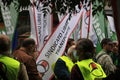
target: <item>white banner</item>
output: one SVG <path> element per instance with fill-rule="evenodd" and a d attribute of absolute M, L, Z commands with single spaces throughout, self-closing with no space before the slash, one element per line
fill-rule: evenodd
<path fill-rule="evenodd" d="M 88 25 L 89 15 L 87 15 L 87 13 L 85 9 L 83 9 L 82 24 L 81 31 L 81 38 L 87 38 L 88 29 Z"/>
<path fill-rule="evenodd" d="M 34 39 L 35 39 L 36 43 L 36 45 L 38 41 L 36 40 L 38 40 L 37 37 L 36 22 L 34 21 L 36 21 L 35 12 L 35 8 L 31 7 L 29 7 L 30 19 L 31 32 L 30 37 Z"/>
<path fill-rule="evenodd" d="M 50 80 L 50 78 L 53 74 L 53 72 L 51 66 L 63 53 L 68 39 L 70 35 L 77 25 L 80 19 L 82 13 L 82 9 L 80 12 L 74 15 L 73 14 L 70 20 L 69 19 L 69 14 L 67 14 L 65 18 L 63 20 L 58 26 L 56 30 L 51 36 L 48 41 L 45 45 L 42 51 L 41 51 L 39 56 L 36 62 L 37 63 L 37 67 L 39 71 L 39 72 L 43 73 L 43 80 Z"/>
<path fill-rule="evenodd" d="M 94 45 L 98 44 L 97 43 L 97 37 L 94 31 L 92 24 L 92 4 L 91 2 L 89 6 L 86 5 L 88 4 L 84 4 L 84 9 L 82 19 L 82 24 L 80 33 L 82 34 L 80 34 L 81 36 L 79 37 L 84 38 L 88 38 L 93 41 Z M 86 7 L 85 8 L 85 6 L 86 6 Z"/>
<path fill-rule="evenodd" d="M 51 14 L 50 13 L 46 11 L 48 13 L 44 13 L 43 10 L 43 8 L 42 4 L 40 3 L 38 7 L 34 6 L 30 7 L 29 11 L 30 9 L 31 23 L 31 38 L 34 38 L 36 41 L 37 47 L 39 52 L 41 50 L 47 40 L 51 33 L 51 25 L 52 27 L 51 22 L 52 24 L 51 18 Z M 44 7 L 45 8 L 49 9 L 49 7 Z"/>

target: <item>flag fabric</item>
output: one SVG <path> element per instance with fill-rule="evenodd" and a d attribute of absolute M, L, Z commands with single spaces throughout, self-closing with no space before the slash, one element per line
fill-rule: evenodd
<path fill-rule="evenodd" d="M 88 0 L 88 2 L 82 5 L 85 7 L 83 7 L 84 11 L 83 9 L 83 14 L 80 27 L 80 38 L 88 38 L 92 40 L 94 44 L 98 41 L 96 40 L 97 38 L 94 32 L 94 30 L 92 24 L 92 3 Z M 88 5 L 89 4 L 91 5 Z"/>
<path fill-rule="evenodd" d="M 107 16 L 108 22 L 108 31 L 109 33 L 108 34 L 110 38 L 114 41 L 117 40 L 116 30 L 115 29 L 114 20 L 112 16 Z"/>
<path fill-rule="evenodd" d="M 43 7 L 42 3 L 40 3 L 39 6 L 33 6 L 29 8 L 31 19 L 31 37 L 35 39 L 37 43 L 37 47 L 39 51 L 41 50 L 47 40 L 51 33 L 51 25 L 52 27 L 51 21 L 52 23 L 51 18 L 51 14 L 47 11 L 48 10 L 44 11 L 44 8 L 49 9 L 49 7 Z"/>
<path fill-rule="evenodd" d="M 60 23 L 59 23 L 54 32 L 51 32 L 51 24 L 52 18 L 50 17 L 51 15 L 49 14 L 45 17 L 43 12 L 41 11 L 43 6 L 42 5 L 41 3 L 39 7 L 38 6 L 38 11 L 37 8 L 35 6 L 31 8 L 30 12 L 31 18 L 31 37 L 35 39 L 38 45 L 39 51 L 39 55 L 36 61 L 38 70 L 43 76 L 43 80 L 50 80 L 51 77 L 53 73 L 51 64 L 52 65 L 63 53 L 68 39 L 70 36 L 76 40 L 77 40 L 80 38 L 87 38 L 91 39 L 96 47 L 97 51 L 100 51 L 101 49 L 101 47 L 100 42 L 101 42 L 103 38 L 107 37 L 112 38 L 113 35 L 116 35 L 116 33 L 112 31 L 113 34 L 112 34 L 109 34 L 111 33 L 111 29 L 109 24 L 110 24 L 105 16 L 104 11 L 104 9 L 98 10 L 100 9 L 96 9 L 100 6 L 103 7 L 103 3 L 96 1 L 92 4 L 91 2 L 89 6 L 88 5 L 90 1 L 88 0 L 88 3 L 85 3 L 83 4 L 80 12 L 76 14 L 72 14 L 72 17 L 69 21 L 69 14 L 60 16 L 61 15 L 58 15 Z M 44 43 L 45 37 L 45 36 L 49 36 L 47 38 L 47 42 Z M 45 23 L 48 22 L 50 23 Z M 94 14 L 95 13 L 97 14 Z M 46 21 L 47 20 L 49 21 Z"/>
<path fill-rule="evenodd" d="M 17 41 L 18 39 L 16 37 L 17 35 L 15 31 L 17 21 L 18 15 L 18 11 L 17 11 L 19 4 L 17 0 L 15 0 L 12 2 L 11 3 L 9 6 L 4 5 L 2 1 L 3 0 L 0 0 L 0 4 L 2 16 L 3 17 L 4 25 L 5 25 L 3 29 L 0 30 L 1 33 L 0 34 L 3 34 L 8 35 L 12 43 L 11 47 L 11 51 L 13 51 L 17 45 Z M 15 38 L 14 36 L 15 33 Z"/>
<path fill-rule="evenodd" d="M 34 8 L 35 6 L 31 7 L 29 7 L 30 19 L 30 26 L 31 28 L 30 37 L 34 39 L 37 45 L 38 45 L 38 37 L 37 32 L 36 19 L 35 12 L 36 14 L 36 9 Z"/>
<path fill-rule="evenodd" d="M 89 15 L 87 15 L 87 11 L 84 9 L 83 8 L 84 12 L 83 10 L 82 22 L 81 33 L 81 38 L 87 38 L 87 35 L 88 31 L 87 33 L 88 27 L 88 25 Z"/>
<path fill-rule="evenodd" d="M 103 8 L 103 3 L 101 0 L 100 2 L 97 0 L 93 2 L 92 7 L 93 5 L 92 10 L 92 25 L 94 29 L 94 31 L 97 37 L 97 41 L 98 39 L 96 46 L 97 46 L 96 48 L 97 54 L 101 49 L 101 47 L 100 42 L 103 41 L 101 40 L 105 38 L 109 38 L 113 39 L 113 37 L 115 41 L 115 37 L 116 33 L 114 31 L 113 33 L 110 27 L 110 24 L 106 15 L 105 16 L 104 6 Z M 98 9 L 98 7 L 101 7 L 101 9 Z M 114 38 L 113 36 L 114 34 Z"/>
<path fill-rule="evenodd" d="M 37 61 L 36 61 L 39 72 L 43 73 L 43 80 L 50 80 L 50 76 L 51 77 L 53 73 L 52 70 L 52 66 L 51 66 L 63 53 L 68 39 L 71 34 L 75 28 L 78 23 L 79 22 L 82 11 L 79 12 L 81 13 L 74 15 L 72 13 L 72 16 L 70 20 L 69 19 L 69 15 L 68 13 L 58 26 L 54 33 L 51 35 L 44 47 L 40 53 L 39 57 L 37 59 Z"/>
<path fill-rule="evenodd" d="M 4 5 L 2 1 L 3 0 L 0 0 L 0 2 L 1 10 L 4 22 L 5 27 L 3 31 L 5 32 L 5 34 L 9 36 L 11 40 L 12 40 L 15 28 L 16 28 L 16 24 L 18 15 L 17 9 L 19 4 L 17 0 L 13 1 L 9 6 Z"/>

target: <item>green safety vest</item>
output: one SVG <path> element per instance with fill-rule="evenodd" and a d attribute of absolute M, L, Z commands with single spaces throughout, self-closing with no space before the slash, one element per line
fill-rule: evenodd
<path fill-rule="evenodd" d="M 62 59 L 65 63 L 69 71 L 70 73 L 71 71 L 71 70 L 74 65 L 74 64 L 70 58 L 66 56 L 63 56 L 59 58 Z"/>
<path fill-rule="evenodd" d="M 0 57 L 0 62 L 1 62 L 6 65 L 4 65 L 4 70 L 6 74 L 7 79 L 10 80 L 18 80 L 18 75 L 20 67 L 20 62 L 19 62 L 16 60 L 12 58 L 2 55 Z"/>
<path fill-rule="evenodd" d="M 78 66 L 83 76 L 84 80 L 92 80 L 101 79 L 106 77 L 106 75 L 101 66 L 93 61 L 92 59 L 85 59 L 87 60 L 83 60 L 76 63 Z"/>

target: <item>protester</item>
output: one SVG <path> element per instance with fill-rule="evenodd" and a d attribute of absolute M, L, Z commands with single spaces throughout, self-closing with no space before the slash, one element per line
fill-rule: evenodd
<path fill-rule="evenodd" d="M 112 50 L 111 57 L 113 61 L 113 64 L 116 65 L 116 68 L 117 66 L 120 70 L 120 57 L 119 50 L 118 41 L 113 41 L 113 46 Z"/>
<path fill-rule="evenodd" d="M 68 49 L 73 45 L 75 45 L 75 43 L 74 39 L 70 38 L 69 38 L 67 42 L 67 44 L 65 48 L 65 50 L 62 56 L 67 56 Z M 55 76 L 55 72 L 51 80 L 58 80 L 56 74 Z M 54 70 L 55 65 L 57 62 L 56 62 L 52 64 L 52 69 L 54 73 L 55 68 Z M 60 64 L 66 64 L 65 63 L 62 59 L 62 63 L 61 63 L 61 59 L 60 60 L 59 62 L 59 58 L 58 61 L 59 63 L 60 61 Z M 66 69 L 66 66 L 65 65 L 62 66 L 64 67 L 65 66 Z M 62 76 L 64 74 L 63 72 Z M 71 51 L 71 50 L 70 49 L 70 51 Z M 59 75 L 59 74 L 58 73 L 58 75 Z M 60 75 L 61 75 L 61 74 L 60 73 Z"/>
<path fill-rule="evenodd" d="M 11 45 L 9 37 L 6 35 L 0 34 L 0 80 L 29 80 L 28 77 L 27 73 L 26 68 L 23 64 L 16 60 L 11 57 L 10 56 L 10 49 Z"/>
<path fill-rule="evenodd" d="M 75 45 L 72 46 L 68 49 L 67 54 L 60 57 L 56 62 L 54 68 L 54 73 L 57 79 L 58 80 L 70 80 L 70 74 L 73 64 L 74 66 L 74 62 L 76 62 L 76 60 L 74 54 Z"/>
<path fill-rule="evenodd" d="M 29 54 L 31 56 L 36 60 L 38 56 L 38 51 L 36 46 L 34 52 Z"/>
<path fill-rule="evenodd" d="M 114 75 L 114 80 L 120 79 L 120 58 L 119 49 L 119 45 L 118 41 L 113 41 L 113 45 L 111 54 L 110 55 L 113 61 L 113 63 L 117 68 L 114 74 L 111 75 Z"/>
<path fill-rule="evenodd" d="M 106 77 L 106 75 L 103 70 L 101 66 L 92 60 L 94 53 L 95 49 L 94 51 L 94 46 L 91 40 L 83 38 L 84 39 L 79 40 L 76 45 L 76 48 L 77 56 L 79 56 L 77 63 L 73 66 L 71 73 L 71 80 L 101 80 L 101 79 Z"/>
<path fill-rule="evenodd" d="M 110 54 L 112 50 L 113 45 L 112 40 L 108 38 L 104 38 L 101 42 L 101 44 L 102 50 L 96 55 L 96 59 L 99 64 L 101 65 L 105 72 L 107 76 L 108 77 L 104 80 L 114 80 L 114 79 L 113 76 L 114 78 L 113 74 L 114 74 L 116 70 L 116 66 L 114 65 L 111 57 L 110 58 Z"/>
<path fill-rule="evenodd" d="M 42 80 L 42 75 L 38 72 L 35 59 L 34 59 L 30 54 L 34 53 L 36 48 L 34 39 L 30 38 L 25 38 L 27 39 L 24 39 L 20 48 L 15 51 L 14 51 L 13 55 L 16 59 L 25 64 L 29 78 L 29 80 Z"/>
<path fill-rule="evenodd" d="M 67 52 L 70 46 L 71 47 L 73 45 L 75 45 L 75 43 L 74 39 L 70 38 L 69 38 L 67 42 L 67 44 L 65 48 L 65 51 L 64 55 L 68 53 Z"/>

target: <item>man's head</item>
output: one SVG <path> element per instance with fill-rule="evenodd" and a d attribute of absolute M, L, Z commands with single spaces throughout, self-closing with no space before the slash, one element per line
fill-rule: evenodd
<path fill-rule="evenodd" d="M 70 58 L 72 58 L 70 59 L 74 62 L 76 62 L 78 57 L 76 53 L 76 46 L 74 45 L 70 47 L 67 52 L 67 56 Z"/>
<path fill-rule="evenodd" d="M 101 45 L 102 49 L 106 50 L 108 53 L 111 52 L 113 45 L 113 43 L 111 39 L 109 38 L 105 38 L 101 41 Z"/>
<path fill-rule="evenodd" d="M 118 53 L 119 55 L 119 46 L 118 41 L 113 41 L 113 45 L 112 52 L 117 55 Z"/>
<path fill-rule="evenodd" d="M 69 38 L 67 42 L 66 49 L 65 50 L 66 54 L 70 46 L 71 47 L 73 45 L 75 45 L 75 43 L 74 39 L 70 38 Z"/>
<path fill-rule="evenodd" d="M 36 48 L 35 40 L 31 38 L 27 38 L 25 39 L 24 39 L 22 43 L 22 47 L 23 47 L 30 53 L 31 53 L 35 52 Z"/>
<path fill-rule="evenodd" d="M 0 34 L 0 54 L 6 52 L 8 52 L 10 49 L 10 40 L 8 36 L 6 35 Z"/>
<path fill-rule="evenodd" d="M 79 60 L 87 59 L 92 58 L 94 53 L 95 53 L 94 50 L 95 52 L 93 42 L 91 40 L 84 38 L 78 41 L 76 47 L 78 57 L 79 55 Z"/>

